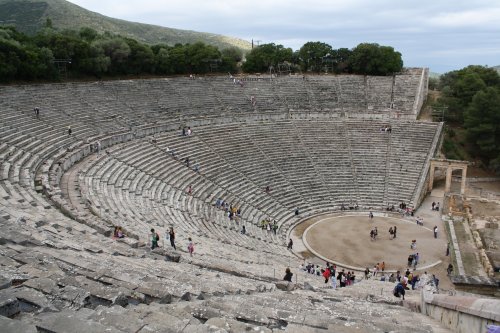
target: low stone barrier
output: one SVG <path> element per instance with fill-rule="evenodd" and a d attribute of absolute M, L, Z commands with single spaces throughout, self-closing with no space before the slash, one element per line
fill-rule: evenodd
<path fill-rule="evenodd" d="M 500 325 L 500 299 L 492 299 L 463 296 L 453 296 L 438 294 L 433 294 L 427 291 L 423 291 L 422 313 L 431 317 L 441 322 L 444 326 L 457 333 L 484 333 L 488 332 L 487 325 Z"/>

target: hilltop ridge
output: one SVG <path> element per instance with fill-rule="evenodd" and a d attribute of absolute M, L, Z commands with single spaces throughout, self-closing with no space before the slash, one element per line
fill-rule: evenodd
<path fill-rule="evenodd" d="M 60 30 L 69 29 L 77 30 L 84 27 L 89 27 L 101 33 L 106 31 L 135 39 L 144 43 L 153 44 L 163 43 L 168 45 L 192 43 L 201 41 L 207 44 L 216 46 L 221 49 L 232 47 L 237 47 L 244 50 L 249 50 L 252 44 L 241 39 L 217 34 L 184 30 L 134 22 L 109 17 L 85 9 L 79 6 L 64 0 L 0 0 L 0 25 L 14 25 L 19 31 L 29 34 L 34 34 L 41 30 L 48 19 L 52 21 L 53 27 Z"/>

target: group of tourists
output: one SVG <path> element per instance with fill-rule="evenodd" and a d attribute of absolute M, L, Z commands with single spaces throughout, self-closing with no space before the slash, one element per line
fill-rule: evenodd
<path fill-rule="evenodd" d="M 407 205 L 406 203 L 402 202 L 399 205 L 399 209 L 398 211 L 402 214 L 403 218 L 405 216 L 414 216 L 414 208 Z"/>
<path fill-rule="evenodd" d="M 407 266 L 409 267 L 413 267 L 415 270 L 418 263 L 419 263 L 420 257 L 419 253 L 417 252 L 415 253 L 409 254 L 407 261 Z"/>
<path fill-rule="evenodd" d="M 189 126 L 187 127 L 183 126 L 182 129 L 181 135 L 184 136 L 190 136 L 192 135 L 192 131 L 190 127 Z"/>
<path fill-rule="evenodd" d="M 272 234 L 270 233 L 273 232 L 275 236 L 277 234 L 278 226 L 277 222 L 276 220 L 272 221 L 271 220 L 270 218 L 266 218 L 262 220 L 261 220 L 259 225 L 261 229 L 266 230 L 268 234 Z"/>
<path fill-rule="evenodd" d="M 239 222 L 238 219 L 241 218 L 241 208 L 234 205 L 234 206 L 227 201 L 225 201 L 221 198 L 218 198 L 215 203 L 215 207 L 219 209 L 224 210 L 229 220 Z"/>
<path fill-rule="evenodd" d="M 153 250 L 158 247 L 159 247 L 160 236 L 158 232 L 153 228 L 151 228 L 150 233 L 150 238 L 151 250 Z M 171 247 L 175 250 L 177 250 L 175 242 L 176 236 L 176 234 L 173 227 L 169 227 L 171 228 L 165 234 L 165 239 L 170 241 L 170 243 Z M 193 257 L 194 249 L 194 243 L 191 237 L 188 238 L 187 250 L 191 257 L 192 255 Z"/>
<path fill-rule="evenodd" d="M 397 237 L 397 226 L 392 226 L 394 227 L 390 227 L 388 231 L 390 236 L 390 239 L 393 239 Z M 375 227 L 370 230 L 370 237 L 372 241 L 374 241 L 376 240 L 378 235 L 378 231 L 377 227 Z"/>
<path fill-rule="evenodd" d="M 118 226 L 116 226 L 114 227 L 113 238 L 115 239 L 120 238 L 124 238 L 125 236 L 124 231 L 123 233 L 122 227 Z"/>
<path fill-rule="evenodd" d="M 416 224 L 422 226 L 424 225 L 424 221 L 423 217 L 417 216 L 416 220 Z"/>
<path fill-rule="evenodd" d="M 392 131 L 392 127 L 389 125 L 384 125 L 386 126 L 382 126 L 380 129 L 380 132 L 384 132 L 391 133 Z"/>
<path fill-rule="evenodd" d="M 355 283 L 356 277 L 354 271 L 337 270 L 336 265 L 326 262 L 326 267 L 322 268 L 316 264 L 308 263 L 307 265 L 301 264 L 299 269 L 310 274 L 323 277 L 325 284 L 331 283 L 331 288 L 335 289 L 338 287 L 344 287 L 349 286 Z"/>
<path fill-rule="evenodd" d="M 349 203 L 347 206 L 343 203 L 342 202 L 340 209 L 341 211 L 348 210 L 358 210 L 359 208 L 359 207 L 357 203 Z"/>
<path fill-rule="evenodd" d="M 101 149 L 101 143 L 98 139 L 96 142 L 92 143 L 89 144 L 91 152 L 95 152 L 99 155 L 100 155 Z"/>
<path fill-rule="evenodd" d="M 364 278 L 367 279 L 372 278 L 370 277 L 375 277 L 380 273 L 384 274 L 385 268 L 385 263 L 384 261 L 381 263 L 376 263 L 373 268 L 373 271 L 369 271 L 371 270 L 367 267 L 364 272 Z"/>

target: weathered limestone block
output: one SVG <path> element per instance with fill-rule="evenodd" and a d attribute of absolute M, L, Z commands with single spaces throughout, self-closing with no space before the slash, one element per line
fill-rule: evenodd
<path fill-rule="evenodd" d="M 19 306 L 21 311 L 26 312 L 44 312 L 59 311 L 54 306 L 50 300 L 42 293 L 34 289 L 29 288 L 25 287 L 21 287 L 17 288 L 13 288 L 5 289 L 0 291 L 0 300 L 15 299 L 19 302 Z"/>
<path fill-rule="evenodd" d="M 272 330 L 266 327 L 261 326 L 257 326 L 246 323 L 240 322 L 232 319 L 224 318 L 218 318 L 214 317 L 209 319 L 205 324 L 207 326 L 220 329 L 230 333 L 235 332 L 233 333 L 242 332 L 249 332 L 253 331 L 254 332 L 271 333 Z"/>
<path fill-rule="evenodd" d="M 2 316 L 0 316 L 0 329 L 2 333 L 36 333 L 38 332 L 35 326 L 30 324 L 25 323 L 18 320 L 12 319 Z"/>
<path fill-rule="evenodd" d="M 130 311 L 127 309 L 120 306 L 115 305 L 110 307 L 102 306 L 98 306 L 95 310 L 88 318 L 103 325 L 107 327 L 113 327 L 119 329 L 120 331 L 133 333 L 135 332 L 139 332 L 144 325 L 144 323 L 141 318 L 142 314 L 134 311 Z"/>
<path fill-rule="evenodd" d="M 19 302 L 16 298 L 9 295 L 4 295 L 0 294 L 0 316 L 10 317 L 20 312 L 20 306 Z"/>
<path fill-rule="evenodd" d="M 285 281 L 280 281 L 275 283 L 277 289 L 285 291 L 293 291 L 295 288 L 296 287 L 294 283 Z"/>
<path fill-rule="evenodd" d="M 84 316 L 78 315 L 78 312 L 70 311 L 62 311 L 64 312 L 42 314 L 36 318 L 36 326 L 40 328 L 42 331 L 57 332 L 86 333 L 100 333 L 104 332 L 111 333 L 120 333 L 121 331 L 113 327 L 108 327 L 104 325 L 87 318 Z"/>
<path fill-rule="evenodd" d="M 165 260 L 175 262 L 180 262 L 181 254 L 178 252 L 170 248 L 159 248 L 159 247 L 152 250 L 152 253 L 154 253 L 165 257 Z"/>

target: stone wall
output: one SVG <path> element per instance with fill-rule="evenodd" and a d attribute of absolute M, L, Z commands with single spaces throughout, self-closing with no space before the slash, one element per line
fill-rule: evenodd
<path fill-rule="evenodd" d="M 442 140 L 443 134 L 443 124 L 445 123 L 440 123 L 435 135 L 433 143 L 431 148 L 430 153 L 427 158 L 424 168 L 424 176 L 420 178 L 420 181 L 417 187 L 417 190 L 413 199 L 413 205 L 417 208 L 427 195 L 429 191 L 429 177 L 430 159 L 434 157 L 439 151 Z"/>
<path fill-rule="evenodd" d="M 457 333 L 469 333 L 473 332 L 482 333 L 487 333 L 487 325 L 500 325 L 500 299 L 492 299 L 461 296 L 452 296 L 437 294 L 432 294 L 426 291 L 423 291 L 422 313 L 431 317 L 441 322 L 444 326 Z"/>

